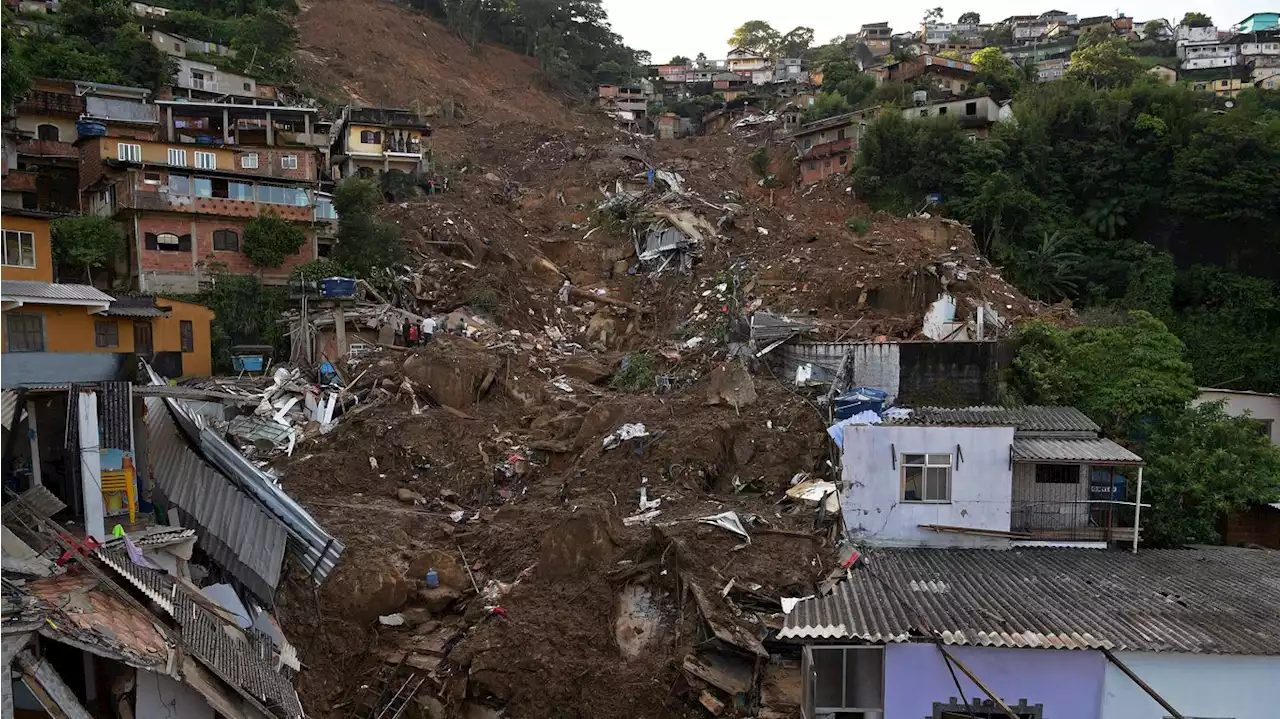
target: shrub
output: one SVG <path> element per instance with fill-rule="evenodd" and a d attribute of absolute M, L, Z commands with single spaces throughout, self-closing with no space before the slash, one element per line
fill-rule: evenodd
<path fill-rule="evenodd" d="M 640 392 L 654 387 L 656 375 L 655 363 L 653 357 L 646 353 L 631 353 L 624 357 L 619 369 L 614 375 L 610 383 L 613 388 L 630 392 Z"/>
<path fill-rule="evenodd" d="M 860 236 L 865 235 L 869 230 L 871 226 L 871 222 L 868 218 L 855 216 L 851 216 L 846 219 L 845 224 L 850 231 Z"/>

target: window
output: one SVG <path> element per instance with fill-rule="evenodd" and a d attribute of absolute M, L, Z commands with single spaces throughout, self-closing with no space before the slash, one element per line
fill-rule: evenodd
<path fill-rule="evenodd" d="M 1035 480 L 1036 484 L 1079 484 L 1082 480 L 1079 466 L 1069 465 L 1036 464 Z"/>
<path fill-rule="evenodd" d="M 938 114 L 939 116 L 946 115 L 947 113 L 948 108 L 944 106 L 938 108 Z"/>
<path fill-rule="evenodd" d="M 239 251 L 239 238 L 237 233 L 233 230 L 217 230 L 213 232 L 213 249 L 216 251 Z"/>
<path fill-rule="evenodd" d="M 180 149 L 168 148 L 168 163 L 169 165 L 185 167 L 187 163 L 186 158 L 186 149 Z"/>
<path fill-rule="evenodd" d="M 195 151 L 195 166 L 200 169 L 216 169 L 216 154 L 209 152 Z"/>
<path fill-rule="evenodd" d="M 922 117 L 927 117 L 929 116 L 929 112 L 927 108 L 923 108 L 919 110 L 919 116 Z"/>
<path fill-rule="evenodd" d="M 281 165 L 282 169 L 298 169 L 298 159 L 296 155 L 285 155 L 281 157 Z"/>
<path fill-rule="evenodd" d="M 258 168 L 258 157 L 257 153 L 248 153 L 241 156 L 241 167 L 244 169 L 254 169 Z"/>
<path fill-rule="evenodd" d="M 977 102 L 969 102 L 965 104 L 965 116 L 972 116 L 977 115 Z"/>
<path fill-rule="evenodd" d="M 257 201 L 264 203 L 300 206 L 304 207 L 308 205 L 307 193 L 304 189 L 274 185 L 258 184 L 256 188 Z"/>
<path fill-rule="evenodd" d="M 251 83 L 246 82 L 244 83 L 243 84 L 243 90 L 246 92 L 251 92 L 252 88 Z"/>
<path fill-rule="evenodd" d="M 162 174 L 155 172 L 145 172 L 143 176 L 143 183 L 149 185 L 154 185 L 159 186 L 162 182 Z"/>
<path fill-rule="evenodd" d="M 181 351 L 185 353 L 194 352 L 194 343 L 193 322 L 186 320 L 180 320 L 180 331 Z"/>
<path fill-rule="evenodd" d="M 845 139 L 845 130 L 842 128 L 837 131 L 837 140 L 841 140 Z"/>
<path fill-rule="evenodd" d="M 196 197 L 207 198 L 213 197 L 213 183 L 211 179 L 207 178 L 194 178 L 192 183 L 193 189 L 193 193 Z"/>
<path fill-rule="evenodd" d="M 10 313 L 4 314 L 5 337 L 8 343 L 8 352 L 26 352 L 45 351 L 43 315 L 38 313 Z"/>
<path fill-rule="evenodd" d="M 40 124 L 37 128 L 37 139 L 44 141 L 60 141 L 60 132 L 57 126 L 50 124 Z"/>
<path fill-rule="evenodd" d="M 862 712 L 879 716 L 883 710 L 884 664 L 882 647 L 870 646 L 848 647 L 824 647 L 815 646 L 806 648 L 805 661 L 808 666 L 804 676 L 811 677 L 814 714 L 821 716 L 830 715 L 849 716 Z"/>
<path fill-rule="evenodd" d="M 229 182 L 227 196 L 232 199 L 247 201 L 252 201 L 254 196 L 252 184 L 247 183 L 233 182 Z"/>
<path fill-rule="evenodd" d="M 95 346 L 101 348 L 119 347 L 119 329 L 118 322 L 114 321 L 95 321 Z"/>
<path fill-rule="evenodd" d="M 183 175 L 175 175 L 171 174 L 169 177 L 169 192 L 173 194 L 186 196 L 191 194 L 191 177 Z"/>
<path fill-rule="evenodd" d="M 379 131 L 367 130 L 362 130 L 360 133 L 360 140 L 361 144 L 366 144 L 381 145 L 381 134 Z"/>
<path fill-rule="evenodd" d="M 3 265 L 10 266 L 32 268 L 36 267 L 34 236 L 31 232 L 5 230 L 4 234 L 3 249 Z"/>
<path fill-rule="evenodd" d="M 179 236 L 172 233 L 144 233 L 144 246 L 146 250 L 168 251 L 172 252 L 191 251 L 191 235 L 187 234 Z"/>
<path fill-rule="evenodd" d="M 127 143 L 117 143 L 117 152 L 118 160 L 125 162 L 142 162 L 141 146 L 139 144 Z"/>
<path fill-rule="evenodd" d="M 903 502 L 950 502 L 950 483 L 952 467 L 952 455 L 948 454 L 902 454 L 903 486 Z"/>
<path fill-rule="evenodd" d="M 330 220 L 337 219 L 337 215 L 332 203 L 332 199 L 325 197 L 317 197 L 315 207 L 315 215 L 316 219 L 326 219 Z"/>

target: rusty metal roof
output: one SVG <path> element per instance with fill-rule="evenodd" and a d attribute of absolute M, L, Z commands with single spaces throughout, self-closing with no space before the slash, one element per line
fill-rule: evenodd
<path fill-rule="evenodd" d="M 971 549 L 883 549 L 873 551 L 830 596 L 800 602 L 787 617 L 779 638 L 798 640 L 861 640 L 876 643 L 931 641 L 936 635 L 948 644 L 985 646 L 1150 651 L 1280 656 L 1280 551 L 1222 547 L 1200 547 L 1188 549 L 1142 550 L 1136 554 L 1110 550 L 1060 549 L 979 550 Z"/>
<path fill-rule="evenodd" d="M 886 420 L 890 424 L 936 426 L 1004 426 L 1027 432 L 1054 431 L 1079 432 L 1098 432 L 1101 428 L 1077 408 L 1062 406 L 1031 406 L 1012 408 L 989 406 L 974 406 L 965 408 L 949 408 L 927 407 L 914 409 L 908 417 Z"/>
<path fill-rule="evenodd" d="M 1041 437 L 1015 437 L 1013 445 L 1014 461 L 1045 462 L 1076 462 L 1126 464 L 1142 464 L 1142 458 L 1127 449 L 1112 441 L 1104 438 L 1084 439 L 1064 439 Z"/>

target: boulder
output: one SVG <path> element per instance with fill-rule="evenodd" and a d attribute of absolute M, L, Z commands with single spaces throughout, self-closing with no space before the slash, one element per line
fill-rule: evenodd
<path fill-rule="evenodd" d="M 437 338 L 428 345 L 406 359 L 401 368 L 401 373 L 412 382 L 416 390 L 424 393 L 436 403 L 458 409 L 465 409 L 475 403 L 485 382 L 498 369 L 498 360 L 486 352 L 483 346 L 464 338 L 438 334 Z"/>
<path fill-rule="evenodd" d="M 396 498 L 400 501 L 407 504 L 421 504 L 425 503 L 425 497 L 421 494 L 411 489 L 402 487 L 397 489 L 396 494 Z"/>
<path fill-rule="evenodd" d="M 592 384 L 596 384 L 610 377 L 614 372 L 612 368 L 588 356 L 577 356 L 567 360 L 560 365 L 560 373 Z"/>
<path fill-rule="evenodd" d="M 457 552 L 437 549 L 432 549 L 420 553 L 411 560 L 406 576 L 413 582 L 425 587 L 425 578 L 429 570 L 434 569 L 437 573 L 440 586 L 446 586 L 461 591 L 472 588 L 464 567 L 459 563 Z"/>

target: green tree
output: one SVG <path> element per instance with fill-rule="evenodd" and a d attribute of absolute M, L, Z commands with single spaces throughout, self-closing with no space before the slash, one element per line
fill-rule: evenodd
<path fill-rule="evenodd" d="M 689 65 L 691 62 L 689 58 L 681 55 L 677 55 L 672 57 L 668 64 L 675 65 Z"/>
<path fill-rule="evenodd" d="M 20 60 L 14 49 L 19 40 L 18 36 L 12 29 L 13 14 L 7 7 L 3 9 L 2 26 L 0 33 L 0 67 L 3 67 L 3 83 L 0 83 L 0 109 L 7 114 L 13 110 L 17 102 L 26 95 L 31 85 L 31 73 L 24 60 Z"/>
<path fill-rule="evenodd" d="M 806 109 L 803 118 L 804 122 L 811 122 L 842 114 L 853 110 L 844 96 L 837 93 L 820 92 L 815 99 L 813 104 Z"/>
<path fill-rule="evenodd" d="M 928 23 L 937 23 L 942 22 L 944 12 L 942 7 L 936 7 L 926 10 L 923 18 L 923 22 Z"/>
<path fill-rule="evenodd" d="M 745 23 L 737 28 L 727 42 L 731 48 L 740 48 L 746 51 L 762 55 L 767 55 L 773 51 L 781 37 L 780 33 L 771 26 L 767 21 L 753 20 Z"/>
<path fill-rule="evenodd" d="M 1078 269 L 1083 256 L 1080 252 L 1068 249 L 1067 242 L 1061 231 L 1045 233 L 1040 244 L 1023 252 L 1023 257 L 1015 264 L 1014 271 L 1020 288 L 1033 298 L 1048 302 L 1054 302 L 1075 295 L 1078 282 L 1083 278 Z"/>
<path fill-rule="evenodd" d="M 1096 87 L 1106 87 L 1125 86 L 1131 84 L 1141 71 L 1141 67 L 1123 39 L 1116 37 L 1110 37 L 1098 43 L 1073 52 L 1067 76 Z"/>
<path fill-rule="evenodd" d="M 263 269 L 280 267 L 286 258 L 297 253 L 306 242 L 306 236 L 302 229 L 272 211 L 268 211 L 247 222 L 244 229 L 243 252 L 254 266 Z"/>
<path fill-rule="evenodd" d="M 56 219 L 51 223 L 52 247 L 55 260 L 60 264 L 84 270 L 86 283 L 92 284 L 92 273 L 94 269 L 109 268 L 126 255 L 126 244 L 125 235 L 118 223 L 104 217 L 84 215 Z"/>
<path fill-rule="evenodd" d="M 959 24 L 974 25 L 980 24 L 982 16 L 977 12 L 970 11 L 961 14 L 958 19 Z"/>
<path fill-rule="evenodd" d="M 1144 541 L 1157 546 L 1175 546 L 1191 543 L 1219 543 L 1218 523 L 1227 512 L 1280 499 L 1280 449 L 1273 445 L 1251 418 L 1229 417 L 1220 403 L 1208 403 L 1190 408 L 1181 408 L 1160 413 L 1149 423 L 1147 437 L 1138 449 L 1146 461 L 1142 502 L 1151 504 L 1151 509 L 1142 513 Z"/>
<path fill-rule="evenodd" d="M 1184 345 L 1165 325 L 1144 311 L 1133 311 L 1126 322 L 1108 326 L 1086 326 L 1066 330 L 1038 320 L 1027 324 L 1019 331 L 1020 346 L 1014 362 L 1014 384 L 1022 398 L 1030 404 L 1066 405 L 1078 408 L 1114 436 L 1127 437 L 1138 434 L 1147 419 L 1184 408 L 1198 392 L 1190 364 L 1183 357 Z"/>
<path fill-rule="evenodd" d="M 777 56 L 787 58 L 798 58 L 803 56 L 813 44 L 814 36 L 814 30 L 810 27 L 798 26 L 781 37 L 772 50 Z"/>
<path fill-rule="evenodd" d="M 288 309 L 288 289 L 283 287 L 265 288 L 256 276 L 218 272 L 212 275 L 211 289 L 192 299 L 207 306 L 215 312 L 211 335 L 213 361 L 216 372 L 231 372 L 231 347 L 239 344 L 268 345 L 280 350 L 284 349 L 287 327 L 279 322 L 281 314 Z"/>
<path fill-rule="evenodd" d="M 375 268 L 392 266 L 400 260 L 402 250 L 396 226 L 378 221 L 375 214 L 383 203 L 382 193 L 374 182 L 360 178 L 348 178 L 337 185 L 334 195 L 334 207 L 339 216 L 338 240 L 331 258 L 359 277 L 368 277 Z"/>
<path fill-rule="evenodd" d="M 695 62 L 696 66 L 701 69 L 707 67 L 708 63 L 708 58 L 706 53 L 699 52 L 696 57 Z"/>
<path fill-rule="evenodd" d="M 969 60 L 977 68 L 978 82 L 984 85 L 986 92 L 998 101 L 1006 100 L 1013 96 L 1021 86 L 1022 74 L 1017 65 L 997 47 L 987 47 L 976 51 Z"/>
<path fill-rule="evenodd" d="M 1154 41 L 1162 38 L 1167 28 L 1167 23 L 1163 20 L 1152 20 L 1145 23 L 1142 27 L 1142 36 L 1144 40 Z"/>
<path fill-rule="evenodd" d="M 1187 12 L 1183 17 L 1180 24 L 1187 27 L 1196 28 L 1213 26 L 1213 20 L 1206 14 L 1198 12 Z"/>

